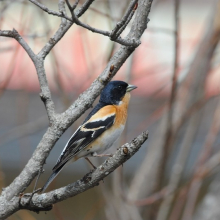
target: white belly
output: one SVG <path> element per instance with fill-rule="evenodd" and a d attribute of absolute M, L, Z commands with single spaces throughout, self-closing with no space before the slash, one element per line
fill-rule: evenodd
<path fill-rule="evenodd" d="M 98 139 L 98 142 L 99 144 L 93 146 L 91 143 L 92 146 L 92 150 L 91 148 L 92 151 L 97 153 L 98 154 L 102 153 L 111 147 L 118 139 L 121 135 L 124 129 L 124 126 L 121 126 L 120 128 L 116 130 L 117 129 L 112 129 L 112 131 L 107 133 L 106 135 L 105 131 Z"/>
<path fill-rule="evenodd" d="M 97 140 L 90 144 L 86 149 L 82 151 L 77 154 L 77 158 L 84 157 L 89 157 L 96 153 L 97 154 L 101 154 L 109 148 L 117 141 L 124 129 L 124 126 L 119 127 L 121 128 L 117 128 L 119 129 L 110 128 L 109 132 L 104 132 L 101 136 L 97 138 Z"/>

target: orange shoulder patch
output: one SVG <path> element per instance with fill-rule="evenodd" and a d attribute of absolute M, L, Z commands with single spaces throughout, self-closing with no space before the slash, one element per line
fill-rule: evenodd
<path fill-rule="evenodd" d="M 112 115 L 116 114 L 116 107 L 112 105 L 108 105 L 102 108 L 94 115 L 90 118 L 88 122 L 98 120 L 96 119 L 101 119 L 109 116 Z"/>

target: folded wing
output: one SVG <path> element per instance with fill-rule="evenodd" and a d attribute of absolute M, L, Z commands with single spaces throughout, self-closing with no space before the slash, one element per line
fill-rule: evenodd
<path fill-rule="evenodd" d="M 108 105 L 102 108 L 87 121 L 77 129 L 70 139 L 67 143 L 56 164 L 53 169 L 53 171 L 57 170 L 58 169 L 66 163 L 76 155 L 84 149 L 104 132 L 108 129 L 114 124 L 116 113 L 116 109 L 113 105 Z"/>

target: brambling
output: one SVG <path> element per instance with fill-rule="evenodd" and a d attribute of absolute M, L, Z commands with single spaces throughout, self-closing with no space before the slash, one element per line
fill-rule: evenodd
<path fill-rule="evenodd" d="M 125 126 L 126 121 L 127 117 L 127 112 L 128 106 L 130 99 L 130 91 L 131 91 L 137 88 L 136 86 L 127 84 L 126 82 L 120 81 L 110 81 L 106 86 L 101 93 L 99 102 L 86 118 L 82 124 L 75 132 L 71 137 L 64 148 L 53 169 L 53 172 L 46 183 L 43 187 L 41 191 L 44 192 L 49 185 L 59 173 L 67 163 L 78 160 L 78 159 L 83 157 L 87 159 L 90 163 L 95 169 L 95 167 L 90 161 L 87 157 L 110 156 L 105 154 L 101 154 L 113 145 L 120 136 Z"/>

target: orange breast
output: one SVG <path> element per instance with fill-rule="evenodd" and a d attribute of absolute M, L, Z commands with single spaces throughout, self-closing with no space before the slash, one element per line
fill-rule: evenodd
<path fill-rule="evenodd" d="M 126 93 L 126 94 L 122 100 L 120 105 L 117 106 L 115 105 L 116 110 L 117 114 L 116 112 L 115 126 L 118 127 L 121 125 L 125 125 L 127 117 L 127 112 L 128 106 L 130 99 L 130 93 Z"/>

